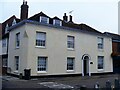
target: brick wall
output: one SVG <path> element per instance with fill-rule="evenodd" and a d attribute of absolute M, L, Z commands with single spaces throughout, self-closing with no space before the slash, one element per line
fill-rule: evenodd
<path fill-rule="evenodd" d="M 113 53 L 116 53 L 120 55 L 120 45 L 119 47 L 120 43 L 116 42 L 112 42 Z"/>

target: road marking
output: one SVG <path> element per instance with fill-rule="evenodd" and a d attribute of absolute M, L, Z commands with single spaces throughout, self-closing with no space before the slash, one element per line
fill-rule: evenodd
<path fill-rule="evenodd" d="M 75 87 L 72 87 L 72 86 L 59 83 L 53 82 L 40 82 L 42 83 L 38 83 L 38 84 L 51 88 L 64 89 L 73 89 Z"/>

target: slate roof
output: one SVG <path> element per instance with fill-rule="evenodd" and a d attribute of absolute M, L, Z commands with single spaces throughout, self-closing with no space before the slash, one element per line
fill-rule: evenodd
<path fill-rule="evenodd" d="M 63 21 L 62 22 L 62 26 L 71 28 L 76 29 L 78 29 L 91 32 L 99 33 L 103 34 L 102 33 L 89 26 L 85 24 L 77 24 L 73 22 L 68 22 L 70 21 L 67 22 L 63 20 L 62 20 L 56 16 L 52 18 L 51 18 L 47 15 L 42 12 L 41 12 L 37 14 L 36 14 L 33 16 L 27 19 L 29 20 L 38 21 L 39 23 L 39 18 L 40 16 L 44 16 L 49 18 L 49 24 L 52 24 L 53 26 L 53 20 L 56 19 Z"/>
<path fill-rule="evenodd" d="M 9 31 L 11 31 L 18 27 L 19 27 L 25 24 L 25 23 L 36 24 L 34 25 L 45 26 L 55 28 L 59 29 L 57 30 L 61 29 L 71 31 L 84 33 L 92 35 L 95 35 L 108 37 L 108 36 L 102 33 L 91 32 L 89 31 L 78 29 L 68 27 L 62 26 L 57 26 L 50 24 L 46 24 L 35 21 L 31 20 L 24 20 L 15 25 L 9 28 Z"/>
<path fill-rule="evenodd" d="M 107 32 L 103 33 L 105 34 L 110 37 L 111 37 L 113 41 L 120 42 L 120 35 L 112 33 Z"/>
<path fill-rule="evenodd" d="M 9 28 L 11 29 L 8 30 L 12 31 L 11 30 L 22 25 L 26 23 L 29 23 L 38 25 L 42 25 L 50 27 L 59 28 L 69 30 L 75 31 L 80 32 L 78 31 L 82 32 L 92 34 L 100 35 L 108 37 L 110 37 L 113 39 L 118 39 L 119 37 L 120 36 L 116 34 L 108 33 L 110 34 L 109 36 L 107 32 L 103 33 L 93 28 L 88 25 L 84 24 L 83 23 L 79 24 L 72 22 L 67 21 L 69 22 L 67 22 L 63 20 L 62 20 L 56 16 L 52 18 L 42 12 L 41 12 L 37 14 L 36 14 L 25 20 L 21 21 L 19 20 L 21 19 L 19 19 L 14 16 L 14 15 L 7 20 L 2 24 L 6 25 L 4 24 L 9 23 L 10 27 L 11 26 L 13 19 L 16 19 L 17 23 L 17 24 Z M 44 16 L 48 18 L 49 18 L 49 24 L 44 24 L 40 22 L 39 23 L 40 16 Z M 62 26 L 57 26 L 53 25 L 53 20 L 56 19 L 62 21 Z M 5 27 L 4 25 L 3 30 Z M 112 37 L 111 36 L 112 34 Z"/>
<path fill-rule="evenodd" d="M 51 19 L 56 19 L 62 21 L 61 19 L 56 16 Z"/>
<path fill-rule="evenodd" d="M 39 16 L 44 16 L 50 18 L 50 17 L 45 14 L 41 11 L 40 13 L 36 14 L 28 19 L 31 20 L 39 21 Z"/>
<path fill-rule="evenodd" d="M 5 28 L 8 23 L 8 25 L 10 28 L 12 25 L 13 20 L 15 19 L 17 24 L 19 21 L 20 23 L 20 19 L 16 18 L 16 16 L 14 15 L 12 16 L 8 19 L 2 23 L 2 35 L 6 34 L 5 33 Z"/>

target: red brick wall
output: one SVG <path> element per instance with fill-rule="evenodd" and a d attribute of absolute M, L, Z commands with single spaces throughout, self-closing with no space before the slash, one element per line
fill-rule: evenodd
<path fill-rule="evenodd" d="M 117 52 L 117 43 L 113 42 L 112 41 L 112 46 L 113 52 Z"/>
<path fill-rule="evenodd" d="M 120 52 L 118 52 L 118 43 L 116 42 L 112 42 L 112 47 L 113 53 L 115 53 L 120 54 Z"/>

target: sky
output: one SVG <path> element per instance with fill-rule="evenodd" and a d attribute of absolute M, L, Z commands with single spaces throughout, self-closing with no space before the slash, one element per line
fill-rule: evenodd
<path fill-rule="evenodd" d="M 83 23 L 88 25 L 99 31 L 104 32 L 118 33 L 118 1 L 120 0 L 25 0 L 28 2 L 29 8 L 29 13 L 28 17 L 30 17 L 42 11 L 43 12 L 49 16 L 52 17 L 57 16 L 61 19 L 63 19 L 64 12 L 65 13 L 67 13 L 68 17 L 70 13 L 68 12 L 73 11 L 71 14 L 73 17 L 73 22 L 78 23 L 78 24 Z M 15 15 L 18 19 L 20 16 L 20 6 L 22 5 L 23 1 L 24 0 L 0 0 L 0 12 L 1 10 L 2 14 L 0 14 L 0 23 L 4 22 L 7 19 L 13 15 Z"/>

